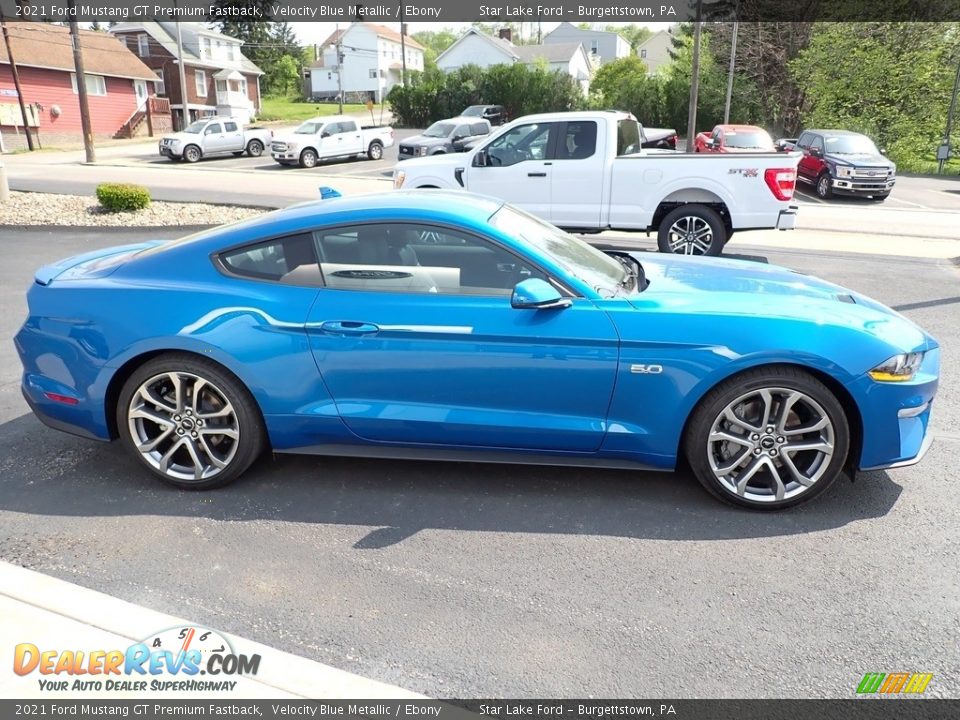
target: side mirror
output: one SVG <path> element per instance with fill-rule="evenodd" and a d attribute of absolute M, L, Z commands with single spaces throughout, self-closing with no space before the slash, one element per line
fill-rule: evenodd
<path fill-rule="evenodd" d="M 713 138 L 709 138 L 705 141 L 705 145 L 712 148 L 716 146 L 717 145 L 717 141 Z"/>
<path fill-rule="evenodd" d="M 511 306 L 516 309 L 542 309 L 565 308 L 570 306 L 573 302 L 568 298 L 564 298 L 556 288 L 549 283 L 539 278 L 529 278 L 518 283 L 514 288 L 511 298 Z"/>
<path fill-rule="evenodd" d="M 812 147 L 808 150 L 810 155 L 819 158 L 823 156 L 823 151 L 818 148 Z"/>
<path fill-rule="evenodd" d="M 327 131 L 322 131 L 320 137 L 322 138 L 326 138 L 331 136 L 331 133 Z"/>
<path fill-rule="evenodd" d="M 485 167 L 489 165 L 489 160 L 485 149 L 480 149 L 474 156 L 472 163 L 473 167 Z"/>

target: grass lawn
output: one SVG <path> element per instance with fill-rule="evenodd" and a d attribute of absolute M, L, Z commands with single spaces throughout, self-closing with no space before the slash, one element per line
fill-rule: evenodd
<path fill-rule="evenodd" d="M 319 116 L 338 115 L 339 109 L 338 103 L 310 103 L 299 101 L 295 98 L 264 96 L 262 100 L 262 111 L 258 119 L 264 121 L 277 121 L 298 122 Z M 343 109 L 344 114 L 367 113 L 366 106 L 361 104 L 344 104 Z M 379 118 L 379 106 L 374 106 L 374 118 Z"/>

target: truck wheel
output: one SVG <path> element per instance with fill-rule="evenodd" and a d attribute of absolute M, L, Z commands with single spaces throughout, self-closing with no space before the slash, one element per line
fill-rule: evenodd
<path fill-rule="evenodd" d="M 309 148 L 302 151 L 299 160 L 300 167 L 305 168 L 313 168 L 317 165 L 318 157 L 316 151 Z"/>
<path fill-rule="evenodd" d="M 375 161 L 381 159 L 383 155 L 383 145 L 378 141 L 374 141 L 370 143 L 368 150 L 368 158 Z"/>
<path fill-rule="evenodd" d="M 818 177 L 815 188 L 818 197 L 825 200 L 831 198 L 833 194 L 831 184 L 831 178 L 829 173 L 824 172 Z"/>
<path fill-rule="evenodd" d="M 715 211 L 702 205 L 690 204 L 678 207 L 666 215 L 660 223 L 658 231 L 658 247 L 661 252 L 677 254 L 715 256 L 720 255 L 727 240 L 727 233 L 723 221 Z"/>
<path fill-rule="evenodd" d="M 196 163 L 201 158 L 202 154 L 199 148 L 195 145 L 189 145 L 183 150 L 182 158 L 189 163 Z"/>
<path fill-rule="evenodd" d="M 264 150 L 264 146 L 262 142 L 258 140 L 251 140 L 247 146 L 247 153 L 252 157 L 257 157 L 261 156 Z"/>

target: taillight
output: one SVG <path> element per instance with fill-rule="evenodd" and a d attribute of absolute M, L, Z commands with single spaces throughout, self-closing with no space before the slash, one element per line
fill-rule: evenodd
<path fill-rule="evenodd" d="M 793 168 L 770 168 L 765 170 L 764 178 L 767 185 L 770 190 L 778 200 L 787 201 L 791 200 L 795 191 L 796 179 L 796 170 Z"/>
<path fill-rule="evenodd" d="M 51 392 L 45 392 L 44 394 L 46 398 L 52 401 L 69 405 L 75 405 L 79 404 L 79 400 L 76 398 Z"/>

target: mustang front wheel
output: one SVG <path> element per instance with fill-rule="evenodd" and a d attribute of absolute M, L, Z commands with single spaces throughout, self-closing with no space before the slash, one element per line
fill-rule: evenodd
<path fill-rule="evenodd" d="M 238 477 L 257 457 L 263 449 L 265 434 L 260 413 L 249 393 L 235 377 L 214 363 L 185 355 L 167 355 L 150 360 L 133 373 L 121 391 L 117 409 L 118 427 L 122 441 L 149 470 L 169 484 L 188 489 L 208 489 L 225 485 Z"/>
<path fill-rule="evenodd" d="M 690 423 L 685 440 L 686 457 L 697 478 L 710 493 L 730 503 L 756 509 L 779 509 L 807 501 L 824 491 L 841 473 L 849 448 L 849 428 L 843 408 L 830 390 L 817 379 L 799 369 L 781 366 L 754 370 L 727 381 L 710 392 L 699 405 Z"/>

